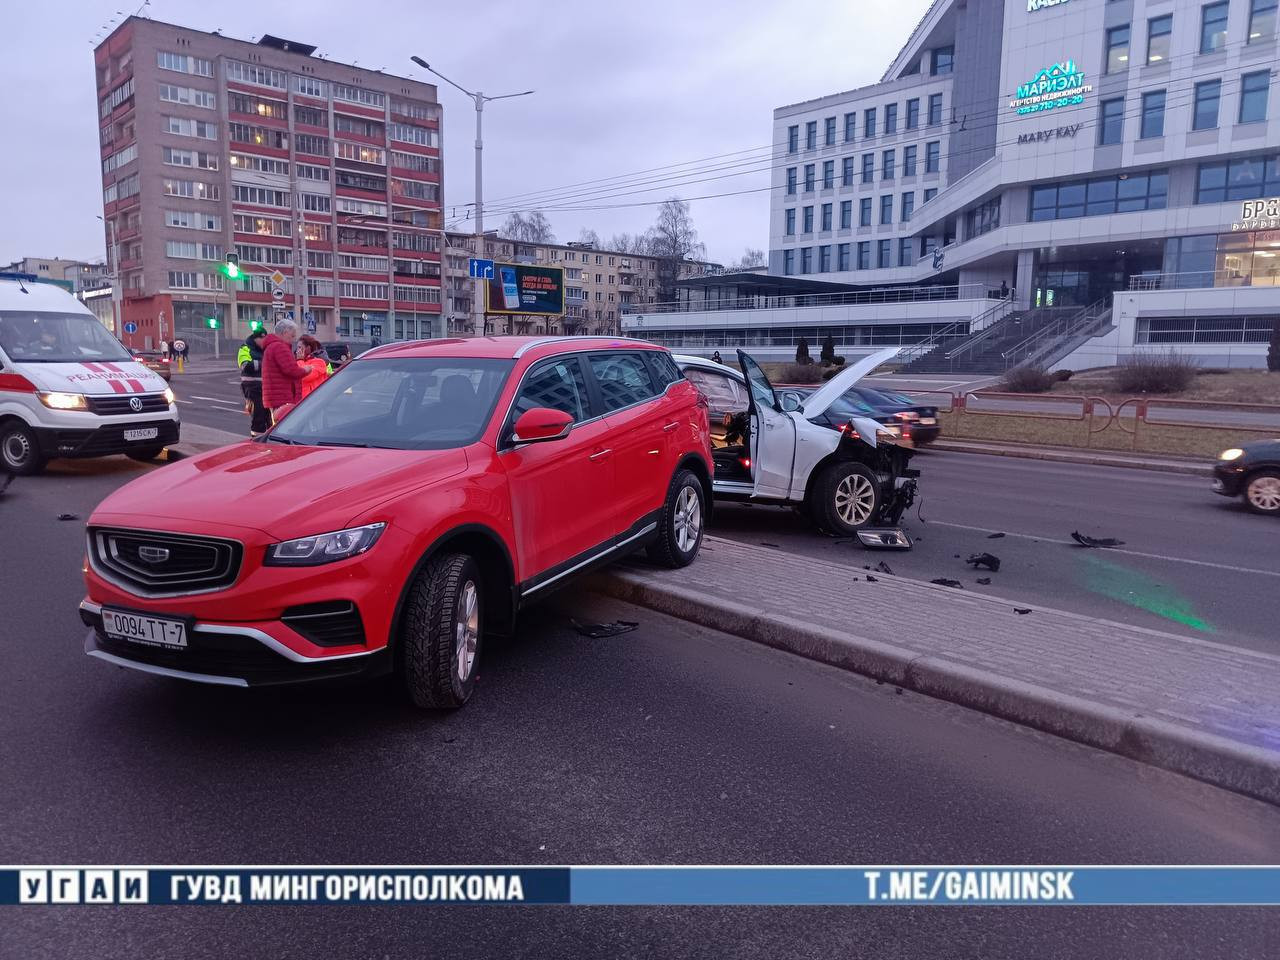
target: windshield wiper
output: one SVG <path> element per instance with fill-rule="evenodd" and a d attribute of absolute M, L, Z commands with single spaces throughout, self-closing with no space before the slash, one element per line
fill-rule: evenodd
<path fill-rule="evenodd" d="M 331 441 L 322 441 L 315 441 L 317 446 L 340 447 L 368 448 L 369 444 L 361 442 Z"/>
<path fill-rule="evenodd" d="M 273 434 L 266 434 L 263 438 L 264 442 L 274 442 L 293 445 L 297 442 L 285 437 Z"/>

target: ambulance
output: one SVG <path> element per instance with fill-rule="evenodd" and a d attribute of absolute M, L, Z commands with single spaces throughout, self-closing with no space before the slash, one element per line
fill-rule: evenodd
<path fill-rule="evenodd" d="M 83 304 L 63 288 L 20 275 L 0 275 L 0 473 L 27 475 L 39 473 L 50 459 L 95 457 L 122 454 L 144 462 L 158 458 L 167 446 L 178 442 L 180 425 L 174 395 L 162 378 L 134 360 L 130 353 Z"/>

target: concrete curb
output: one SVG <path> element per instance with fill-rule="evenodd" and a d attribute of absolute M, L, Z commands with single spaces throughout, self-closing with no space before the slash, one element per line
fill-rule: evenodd
<path fill-rule="evenodd" d="M 1203 463 L 1187 461 L 1138 459 L 1098 452 L 1082 452 L 1061 451 L 1030 447 L 1023 448 L 1012 446 L 1000 447 L 943 440 L 937 440 L 924 447 L 924 451 L 935 450 L 1032 459 L 1056 462 L 1074 463 L 1135 469 L 1208 477 L 1212 477 L 1212 467 Z"/>
<path fill-rule="evenodd" d="M 976 710 L 1272 803 L 1280 805 L 1280 753 L 1271 751 L 1027 683 L 882 642 L 850 636 L 832 636 L 794 618 L 764 613 L 748 604 L 731 604 L 674 584 L 655 585 L 629 575 L 624 569 L 606 571 L 590 578 L 587 585 L 598 592 L 672 616 Z"/>

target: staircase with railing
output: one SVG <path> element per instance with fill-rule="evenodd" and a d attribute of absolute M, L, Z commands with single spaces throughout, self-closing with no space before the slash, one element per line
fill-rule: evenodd
<path fill-rule="evenodd" d="M 901 371 L 905 373 L 927 373 L 950 372 L 956 368 L 956 360 L 965 356 L 974 345 L 1002 339 L 1002 333 L 1018 315 L 1013 300 L 1002 300 L 971 320 L 959 321 L 937 331 L 929 338 L 903 351 L 902 356 L 906 362 Z"/>
<path fill-rule="evenodd" d="M 1100 299 L 1089 305 L 1051 318 L 1022 340 L 1007 347 L 1001 354 L 1005 370 L 1017 366 L 1034 366 L 1046 368 L 1068 356 L 1082 344 L 1106 331 L 1111 325 L 1112 310 L 1109 296 Z"/>

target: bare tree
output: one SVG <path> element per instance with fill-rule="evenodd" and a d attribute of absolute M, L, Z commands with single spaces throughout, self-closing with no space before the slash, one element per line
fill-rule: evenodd
<path fill-rule="evenodd" d="M 578 243 L 590 246 L 594 248 L 600 248 L 602 245 L 601 240 L 597 232 L 593 229 L 584 227 L 580 231 L 578 239 Z"/>
<path fill-rule="evenodd" d="M 726 266 L 726 270 L 730 272 L 737 272 L 750 270 L 765 266 L 767 262 L 763 250 L 747 247 L 741 259 Z"/>
<path fill-rule="evenodd" d="M 624 232 L 614 234 L 608 244 L 608 250 L 635 255 L 644 255 L 648 253 L 650 245 L 650 236 L 649 232 L 634 234 Z"/>
<path fill-rule="evenodd" d="M 513 241 L 525 243 L 553 243 L 555 239 L 553 230 L 549 221 L 541 211 L 534 211 L 526 216 L 514 211 L 507 217 L 499 231 L 500 235 Z"/>
<path fill-rule="evenodd" d="M 680 278 L 681 264 L 688 261 L 705 259 L 705 245 L 698 241 L 698 236 L 693 224 L 688 203 L 674 196 L 663 202 L 659 209 L 657 219 L 650 232 L 650 246 L 649 255 L 657 258 L 656 273 L 658 300 L 664 302 L 674 301 L 676 297 L 676 281 Z"/>

